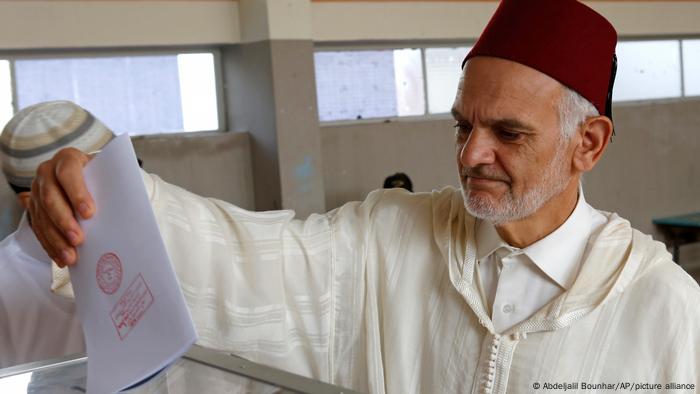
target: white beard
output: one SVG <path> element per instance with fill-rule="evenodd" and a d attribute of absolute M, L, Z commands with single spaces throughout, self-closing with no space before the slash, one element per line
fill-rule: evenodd
<path fill-rule="evenodd" d="M 545 169 L 538 184 L 525 191 L 523 195 L 519 197 L 514 196 L 511 186 L 496 204 L 488 197 L 470 196 L 463 179 L 466 174 L 460 174 L 461 184 L 461 191 L 466 209 L 472 215 L 480 219 L 489 221 L 496 225 L 523 219 L 533 214 L 552 198 L 562 192 L 566 187 L 570 179 L 566 172 L 566 167 L 564 162 L 565 144 L 562 140 L 553 159 Z"/>

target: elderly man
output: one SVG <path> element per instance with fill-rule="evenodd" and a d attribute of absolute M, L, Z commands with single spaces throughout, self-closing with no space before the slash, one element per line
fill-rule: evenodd
<path fill-rule="evenodd" d="M 28 362 L 44 360 L 84 351 L 83 337 L 79 321 L 76 316 L 74 303 L 50 292 L 51 274 L 51 260 L 35 237 L 25 215 L 20 222 L 18 229 L 0 243 L 0 368 Z M 17 194 L 18 202 L 26 208 L 29 203 L 29 190 L 38 166 L 43 161 L 50 158 L 61 148 L 71 147 L 88 152 L 99 149 L 114 137 L 113 133 L 84 109 L 68 101 L 53 101 L 30 106 L 17 113 L 6 125 L 0 138 L 0 145 L 3 173 L 10 186 Z"/>
<path fill-rule="evenodd" d="M 456 159 L 463 188 L 413 194 L 398 190 L 376 190 L 362 202 L 349 203 L 328 213 L 297 221 L 289 211 L 250 213 L 220 201 L 200 198 L 150 175 L 143 175 L 160 228 L 198 330 L 201 345 L 234 351 L 250 358 L 362 391 L 402 393 L 413 392 L 528 392 L 542 387 L 602 391 L 619 383 L 677 385 L 693 391 L 700 375 L 700 291 L 697 284 L 672 262 L 663 245 L 631 228 L 629 222 L 616 215 L 595 210 L 585 202 L 579 178 L 597 164 L 613 134 L 610 106 L 616 37 L 613 27 L 601 16 L 575 0 L 504 0 L 467 59 L 453 110 L 456 121 Z M 33 189 L 33 213 L 41 223 L 38 233 L 46 249 L 64 265 L 77 261 L 75 247 L 85 238 L 72 212 L 89 217 L 97 212 L 80 175 L 88 157 L 75 151 L 64 151 L 44 165 Z"/>

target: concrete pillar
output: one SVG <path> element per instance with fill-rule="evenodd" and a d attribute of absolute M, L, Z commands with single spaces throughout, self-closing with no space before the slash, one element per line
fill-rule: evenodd
<path fill-rule="evenodd" d="M 305 217 L 312 213 L 325 211 L 324 184 L 323 186 L 320 128 L 317 115 L 313 54 L 313 44 L 311 38 L 311 5 L 309 0 L 239 0 L 239 7 L 242 44 L 223 48 L 225 92 L 228 112 L 228 124 L 231 129 L 250 132 L 256 210 L 294 209 L 299 217 Z"/>

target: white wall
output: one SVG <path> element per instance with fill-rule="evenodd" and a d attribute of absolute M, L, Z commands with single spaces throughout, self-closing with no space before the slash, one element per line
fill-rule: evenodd
<path fill-rule="evenodd" d="M 236 43 L 240 41 L 240 31 L 238 23 L 238 3 L 234 1 L 203 0 L 191 1 L 163 0 L 159 1 L 145 0 L 132 1 L 126 0 L 99 1 L 95 0 L 72 1 L 56 0 L 29 1 L 24 0 L 0 1 L 0 49 L 73 48 L 158 46 Z"/>
<path fill-rule="evenodd" d="M 460 40 L 477 38 L 496 6 L 497 1 L 368 1 L 242 0 L 5 0 L 0 2 L 0 50 L 18 49 L 164 46 L 230 44 L 270 37 L 274 39 L 297 39 L 310 37 L 314 42 L 373 40 Z M 700 34 L 700 2 L 688 1 L 599 1 L 588 3 L 611 20 L 622 36 L 686 34 Z M 259 14 L 266 14 L 269 25 L 260 22 Z"/>
<path fill-rule="evenodd" d="M 312 9 L 313 37 L 314 41 L 389 40 L 454 39 L 476 39 L 485 26 L 497 5 L 496 1 L 407 1 L 403 2 L 385 1 L 364 2 L 348 1 L 315 1 Z M 605 16 L 614 24 L 620 36 L 686 34 L 700 34 L 700 2 L 686 1 L 589 1 L 588 4 Z"/>

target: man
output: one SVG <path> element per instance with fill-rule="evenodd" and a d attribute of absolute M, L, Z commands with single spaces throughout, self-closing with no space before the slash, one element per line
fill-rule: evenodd
<path fill-rule="evenodd" d="M 324 215 L 313 215 L 304 222 L 293 220 L 293 211 L 250 213 L 219 201 L 203 199 L 148 175 L 144 177 L 160 228 L 198 330 L 201 345 L 229 350 L 277 366 L 362 391 L 402 393 L 413 392 L 528 392 L 554 384 L 579 384 L 568 390 L 606 390 L 618 383 L 647 384 L 680 384 L 692 393 L 700 375 L 700 291 L 696 283 L 672 262 L 663 245 L 631 228 L 630 223 L 614 214 L 597 211 L 585 202 L 579 178 L 597 164 L 613 134 L 610 106 L 616 32 L 604 18 L 576 0 L 504 0 L 466 60 L 453 110 L 457 130 L 456 156 L 463 191 L 452 189 L 414 194 L 391 190 L 374 191 L 363 202 L 347 204 Z M 71 212 L 90 218 L 96 210 L 80 175 L 88 156 L 66 150 L 44 165 L 33 192 L 34 210 L 43 222 L 38 231 L 46 249 L 64 265 L 77 262 L 75 248 L 85 237 Z"/>
<path fill-rule="evenodd" d="M 412 182 L 409 176 L 404 173 L 400 172 L 392 175 L 384 179 L 383 188 L 387 189 L 392 188 L 400 188 L 410 191 L 408 192 L 413 192 L 413 187 Z"/>
<path fill-rule="evenodd" d="M 35 361 L 59 357 L 84 351 L 83 337 L 79 321 L 76 316 L 74 303 L 50 292 L 51 274 L 51 260 L 45 252 L 31 230 L 28 219 L 25 215 L 21 220 L 18 229 L 0 243 L 0 368 Z M 39 164 L 51 157 L 61 148 L 72 147 L 88 152 L 97 150 L 113 138 L 113 133 L 84 109 L 68 101 L 53 101 L 27 107 L 14 116 L 5 127 L 0 138 L 0 145 L 3 173 L 10 186 L 17 194 L 18 203 L 26 208 L 29 203 L 30 186 Z"/>

